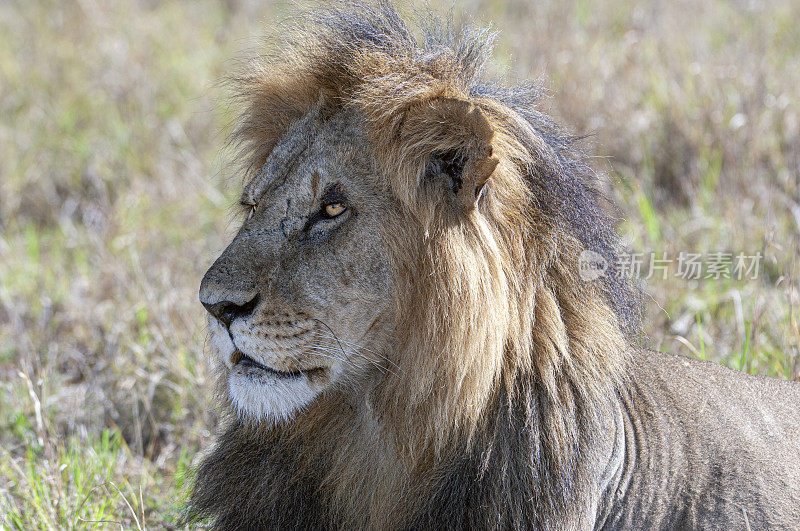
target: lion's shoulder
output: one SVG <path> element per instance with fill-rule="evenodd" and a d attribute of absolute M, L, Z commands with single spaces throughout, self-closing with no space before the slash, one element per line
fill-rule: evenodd
<path fill-rule="evenodd" d="M 694 528 L 710 527 L 729 528 L 743 526 L 743 513 L 753 527 L 780 527 L 800 521 L 800 403 L 800 384 L 753 376 L 705 361 L 645 350 L 637 350 L 632 356 L 631 370 L 620 392 L 620 404 L 624 414 L 625 464 L 618 480 L 612 528 L 623 528 L 627 525 L 650 527 L 672 526 Z"/>

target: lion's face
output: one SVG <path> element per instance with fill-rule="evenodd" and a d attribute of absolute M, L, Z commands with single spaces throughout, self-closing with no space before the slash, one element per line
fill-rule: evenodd
<path fill-rule="evenodd" d="M 200 289 L 200 299 L 209 312 L 210 344 L 228 384 L 228 396 L 239 413 L 251 420 L 277 422 L 287 420 L 327 388 L 362 381 L 380 363 L 378 338 L 385 337 L 392 320 L 392 286 L 387 249 L 381 229 L 398 211 L 386 193 L 375 186 L 374 168 L 368 144 L 359 128 L 357 117 L 346 112 L 325 120 L 313 111 L 287 133 L 273 150 L 259 175 L 245 187 L 241 201 L 248 213 L 236 237 L 206 273 Z"/>

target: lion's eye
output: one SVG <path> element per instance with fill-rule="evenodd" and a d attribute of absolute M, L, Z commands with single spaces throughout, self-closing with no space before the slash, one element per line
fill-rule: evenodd
<path fill-rule="evenodd" d="M 342 214 L 347 208 L 341 203 L 331 203 L 325 205 L 324 208 L 325 213 L 328 217 L 333 218 L 338 216 Z"/>

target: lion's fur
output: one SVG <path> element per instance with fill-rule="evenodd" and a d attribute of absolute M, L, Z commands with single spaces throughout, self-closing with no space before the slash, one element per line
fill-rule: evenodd
<path fill-rule="evenodd" d="M 237 79 L 240 99 L 246 103 L 236 138 L 243 147 L 242 157 L 251 173 L 258 171 L 281 134 L 325 93 L 333 105 L 357 107 L 366 116 L 376 155 L 394 192 L 421 222 L 410 230 L 401 230 L 394 243 L 399 253 L 418 253 L 409 261 L 421 270 L 408 271 L 402 304 L 397 313 L 404 318 L 397 340 L 405 345 L 417 382 L 404 381 L 385 394 L 409 409 L 403 416 L 413 418 L 420 402 L 437 404 L 427 441 L 440 437 L 443 425 L 459 424 L 463 413 L 468 431 L 481 417 L 487 395 L 501 379 L 510 387 L 517 372 L 534 370 L 547 390 L 556 395 L 556 379 L 573 377 L 597 384 L 600 393 L 624 363 L 624 336 L 636 333 L 638 310 L 633 288 L 620 278 L 609 274 L 604 285 L 591 285 L 577 279 L 577 257 L 585 247 L 597 251 L 613 262 L 620 247 L 610 221 L 600 210 L 591 172 L 583 163 L 571 140 L 534 109 L 535 99 L 523 89 L 504 89 L 481 79 L 482 68 L 489 55 L 491 40 L 486 32 L 469 30 L 462 37 L 432 20 L 420 45 L 390 5 L 381 3 L 319 12 L 289 40 L 294 46 L 253 62 L 245 75 Z M 429 154 L 462 146 L 460 114 L 439 117 L 448 110 L 432 108 L 442 98 L 471 103 L 481 109 L 494 130 L 493 147 L 497 164 L 481 215 L 468 217 L 470 223 L 456 224 L 450 212 L 424 195 L 423 176 Z M 433 386 L 424 377 L 452 372 L 440 398 L 432 401 L 427 390 Z M 533 311 L 541 323 L 550 321 L 542 342 L 531 341 Z M 419 312 L 433 300 L 439 302 L 427 312 Z M 540 292 L 539 307 L 534 310 L 535 293 Z M 594 352 L 606 352 L 609 359 L 599 358 Z M 426 424 L 417 420 L 415 431 Z M 531 346 L 541 352 L 531 356 Z"/>
<path fill-rule="evenodd" d="M 369 391 L 368 411 L 343 407 L 341 395 L 327 394 L 288 425 L 267 430 L 233 419 L 200 469 L 192 504 L 198 515 L 213 515 L 221 528 L 263 524 L 362 527 L 450 525 L 463 528 L 495 521 L 498 527 L 549 527 L 548 522 L 581 523 L 573 507 L 583 504 L 598 462 L 607 418 L 614 413 L 611 401 L 629 366 L 631 347 L 638 334 L 638 293 L 625 279 L 611 274 L 592 283 L 578 277 L 578 256 L 589 248 L 614 264 L 621 249 L 610 219 L 603 212 L 592 176 L 573 140 L 536 109 L 533 88 L 504 88 L 481 77 L 492 39 L 485 31 L 455 31 L 432 21 L 416 39 L 388 3 L 324 9 L 302 25 L 277 52 L 254 61 L 236 81 L 244 111 L 235 134 L 248 175 L 255 176 L 282 135 L 321 98 L 330 109 L 354 109 L 363 119 L 384 184 L 417 222 L 389 229 L 398 292 L 392 358 L 397 367 Z M 477 203 L 442 203 L 424 180 L 432 155 L 451 153 L 476 164 L 464 169 L 464 179 L 479 190 L 485 176 L 491 176 Z"/>

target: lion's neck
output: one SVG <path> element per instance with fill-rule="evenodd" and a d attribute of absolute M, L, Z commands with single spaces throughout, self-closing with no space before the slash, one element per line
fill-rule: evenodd
<path fill-rule="evenodd" d="M 455 522 L 454 527 L 468 527 L 486 516 L 492 521 L 514 522 L 510 527 L 543 527 L 548 517 L 557 517 L 582 529 L 580 523 L 594 514 L 589 499 L 596 499 L 599 478 L 604 474 L 603 463 L 607 463 L 614 444 L 617 406 L 616 392 L 629 361 L 629 344 L 619 325 L 617 316 L 595 286 L 577 283 L 566 276 L 572 274 L 565 262 L 548 270 L 547 278 L 538 285 L 533 300 L 531 339 L 525 351 L 509 349 L 505 355 L 501 377 L 485 404 L 479 422 L 469 439 L 461 432 L 453 432 L 445 453 L 433 461 L 423 458 L 425 474 L 412 473 L 411 478 L 420 478 L 419 498 L 410 493 L 416 502 L 406 514 L 416 514 L 414 527 L 427 528 L 444 521 Z"/>
<path fill-rule="evenodd" d="M 508 352 L 502 372 L 481 409 L 480 419 L 467 437 L 462 431 L 450 431 L 443 446 L 425 445 L 421 434 L 430 433 L 430 417 L 419 417 L 417 429 L 386 409 L 386 396 L 373 399 L 382 389 L 379 384 L 366 399 L 335 392 L 324 395 L 291 425 L 263 432 L 233 422 L 199 471 L 193 503 L 203 513 L 217 516 L 222 527 L 235 527 L 247 508 L 248 522 L 271 527 L 391 527 L 409 525 L 423 528 L 447 522 L 461 528 L 499 519 L 513 527 L 538 527 L 550 516 L 578 524 L 591 508 L 586 502 L 603 471 L 590 467 L 607 459 L 617 381 L 626 364 L 627 343 L 618 330 L 613 312 L 590 290 L 556 291 L 546 286 L 566 283 L 541 284 L 535 294 L 529 352 Z"/>
<path fill-rule="evenodd" d="M 248 525 L 313 528 L 325 527 L 370 528 L 402 527 L 431 528 L 446 522 L 465 528 L 500 519 L 511 527 L 540 528 L 550 516 L 580 525 L 601 472 L 591 467 L 607 452 L 608 416 L 611 409 L 581 403 L 582 398 L 573 396 L 575 429 L 559 435 L 556 423 L 564 404 L 555 403 L 532 374 L 518 374 L 512 398 L 502 387 L 487 409 L 484 422 L 469 444 L 455 440 L 453 447 L 421 471 L 397 452 L 390 429 L 367 407 L 344 402 L 326 404 L 327 414 L 338 413 L 336 421 L 323 422 L 312 429 L 295 430 L 285 429 L 264 434 L 235 423 L 222 436 L 214 453 L 205 462 L 197 475 L 200 495 L 192 501 L 201 509 L 218 517 L 222 528 L 241 526 L 246 511 Z"/>

